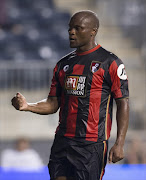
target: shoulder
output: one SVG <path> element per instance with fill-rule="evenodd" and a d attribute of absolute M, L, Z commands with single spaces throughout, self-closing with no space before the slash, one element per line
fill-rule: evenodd
<path fill-rule="evenodd" d="M 71 58 L 76 56 L 76 55 L 75 51 L 73 51 L 68 54 L 62 57 L 57 63 L 57 65 L 59 65 L 66 62 L 67 61 L 71 59 Z"/>
<path fill-rule="evenodd" d="M 2 156 L 4 155 L 8 156 L 6 155 L 13 155 L 16 151 L 12 149 L 5 149 L 7 150 L 3 150 L 1 154 Z"/>
<path fill-rule="evenodd" d="M 117 66 L 120 66 L 118 65 L 123 64 L 123 62 L 118 56 L 111 52 L 103 48 L 101 48 L 101 52 L 104 56 L 104 64 L 108 65 L 108 67 L 114 64 Z"/>
<path fill-rule="evenodd" d="M 1 154 L 1 157 L 2 161 L 11 160 L 16 158 L 17 156 L 17 152 L 15 150 L 11 149 L 5 149 L 7 150 L 3 150 Z"/>
<path fill-rule="evenodd" d="M 117 55 L 114 54 L 114 53 L 103 48 L 101 50 L 105 55 L 107 59 L 108 60 L 112 62 L 113 61 L 117 59 L 119 59 Z"/>

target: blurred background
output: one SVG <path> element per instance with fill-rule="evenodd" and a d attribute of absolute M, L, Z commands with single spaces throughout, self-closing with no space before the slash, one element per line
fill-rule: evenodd
<path fill-rule="evenodd" d="M 58 123 L 58 114 L 47 116 L 42 116 L 29 113 L 16 111 L 11 105 L 11 98 L 19 91 L 25 96 L 28 102 L 35 102 L 46 98 L 49 92 L 53 69 L 57 61 L 63 56 L 71 51 L 68 40 L 68 22 L 73 13 L 77 11 L 87 9 L 92 10 L 97 13 L 100 21 L 100 26 L 97 38 L 97 42 L 106 49 L 116 54 L 124 62 L 129 79 L 130 101 L 130 116 L 129 129 L 127 135 L 125 146 L 125 152 L 126 158 L 119 163 L 120 165 L 127 164 L 146 164 L 146 158 L 146 94 L 146 26 L 145 22 L 146 16 L 146 0 L 140 0 L 65 0 L 0 0 L 0 162 L 2 166 L 2 156 L 5 150 L 15 149 L 16 140 L 23 137 L 29 139 L 31 148 L 37 152 L 42 161 L 43 165 L 47 165 L 55 130 Z M 115 105 L 113 114 L 114 114 L 112 130 L 109 147 L 113 145 L 116 135 Z M 146 178 L 146 171 L 144 175 Z"/>

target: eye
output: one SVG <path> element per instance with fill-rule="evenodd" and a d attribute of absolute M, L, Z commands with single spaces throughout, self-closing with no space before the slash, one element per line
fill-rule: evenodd
<path fill-rule="evenodd" d="M 81 28 L 80 26 L 76 26 L 75 28 L 78 32 Z"/>

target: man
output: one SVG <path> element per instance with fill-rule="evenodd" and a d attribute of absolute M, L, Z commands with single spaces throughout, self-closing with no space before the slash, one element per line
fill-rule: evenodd
<path fill-rule="evenodd" d="M 23 137 L 16 140 L 15 147 L 13 148 L 3 150 L 1 156 L 1 166 L 3 170 L 9 170 L 26 171 L 40 171 L 43 167 L 43 163 L 41 158 L 37 152 L 33 149 L 30 147 L 30 143 L 28 139 Z"/>
<path fill-rule="evenodd" d="M 59 120 L 59 124 L 57 128 L 54 142 L 51 151 L 49 165 L 50 177 L 54 180 L 101 180 L 104 173 L 104 169 L 106 164 L 108 140 L 110 133 L 112 121 L 112 111 L 113 97 L 116 101 L 117 107 L 117 136 L 116 141 L 109 154 L 109 162 L 115 163 L 124 158 L 123 148 L 128 125 L 129 108 L 128 103 L 128 81 L 124 66 L 121 60 L 113 54 L 107 51 L 95 43 L 95 37 L 98 31 L 99 25 L 99 21 L 97 15 L 91 11 L 80 11 L 73 15 L 69 23 L 69 39 L 71 48 L 76 48 L 76 50 L 64 57 L 59 61 L 54 69 L 52 83 L 48 99 L 32 104 L 27 103 L 25 97 L 19 93 L 12 99 L 12 103 L 15 108 L 21 111 L 28 111 L 40 114 L 51 114 L 56 112 L 60 107 Z"/>

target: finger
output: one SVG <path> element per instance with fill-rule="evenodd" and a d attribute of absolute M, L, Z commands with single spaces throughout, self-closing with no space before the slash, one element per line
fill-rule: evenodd
<path fill-rule="evenodd" d="M 12 102 L 12 106 L 16 107 L 14 108 L 18 110 L 19 110 L 19 107 L 18 98 L 14 97 L 11 101 Z"/>
<path fill-rule="evenodd" d="M 113 157 L 112 162 L 115 163 L 123 159 L 123 157 L 113 155 Z"/>
<path fill-rule="evenodd" d="M 16 103 L 12 103 L 13 107 L 18 110 L 19 110 L 19 105 Z"/>
<path fill-rule="evenodd" d="M 16 104 L 17 100 L 16 96 L 15 98 L 14 96 L 11 101 L 12 105 Z"/>
<path fill-rule="evenodd" d="M 116 157 L 114 155 L 112 158 L 112 162 L 115 163 L 118 161 Z"/>
<path fill-rule="evenodd" d="M 11 100 L 12 104 L 13 102 L 14 101 L 16 97 L 14 96 Z"/>

